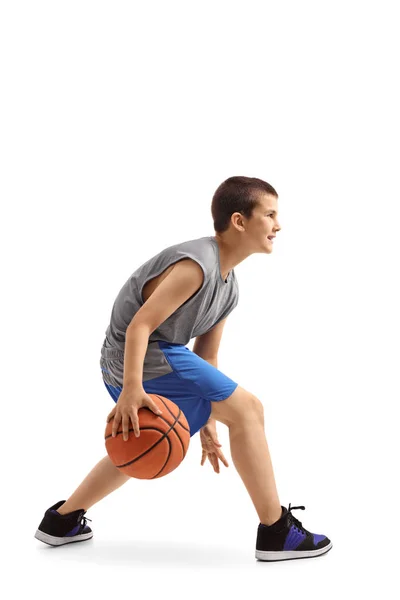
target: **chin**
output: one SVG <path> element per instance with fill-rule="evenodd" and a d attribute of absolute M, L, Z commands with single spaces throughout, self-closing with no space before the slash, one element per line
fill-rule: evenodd
<path fill-rule="evenodd" d="M 266 240 L 265 242 L 264 240 L 263 246 L 265 250 L 265 252 L 269 254 L 273 252 L 273 244 Z"/>

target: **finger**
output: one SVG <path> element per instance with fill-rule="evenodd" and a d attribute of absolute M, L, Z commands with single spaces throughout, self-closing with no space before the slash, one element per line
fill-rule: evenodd
<path fill-rule="evenodd" d="M 203 449 L 201 462 L 201 466 L 203 466 L 207 456 L 207 452 Z"/>
<path fill-rule="evenodd" d="M 221 445 L 218 440 L 217 438 L 214 438 L 210 436 L 207 439 L 206 437 L 206 442 L 209 446 L 213 448 L 217 448 L 221 447 Z"/>
<path fill-rule="evenodd" d="M 209 461 L 212 466 L 215 472 L 216 468 L 215 463 L 214 456 L 213 454 L 209 454 L 208 457 Z"/>
<path fill-rule="evenodd" d="M 123 437 L 123 441 L 127 441 L 129 437 L 129 415 L 124 414 L 122 417 L 122 425 Z"/>
<path fill-rule="evenodd" d="M 214 467 L 213 455 L 214 454 L 210 452 L 210 453 L 207 454 L 207 457 L 211 465 Z"/>
<path fill-rule="evenodd" d="M 215 472 L 219 473 L 219 466 L 217 457 L 215 454 L 211 454 L 210 456 L 209 454 L 210 460 L 210 461 L 213 467 Z"/>
<path fill-rule="evenodd" d="M 204 444 L 208 447 L 207 448 L 211 449 L 213 452 L 216 447 L 216 445 L 213 440 L 209 437 L 204 440 Z"/>
<path fill-rule="evenodd" d="M 140 437 L 140 431 L 139 424 L 139 420 L 137 411 L 133 411 L 133 414 L 131 418 L 135 436 L 138 437 Z"/>
<path fill-rule="evenodd" d="M 154 413 L 158 415 L 158 414 L 162 414 L 162 411 L 154 401 L 149 401 L 148 406 Z"/>
<path fill-rule="evenodd" d="M 215 446 L 220 447 L 223 445 L 219 443 L 218 438 L 214 437 L 216 438 L 212 438 L 212 442 Z"/>
<path fill-rule="evenodd" d="M 207 440 L 216 446 L 221 446 L 221 445 L 218 440 L 217 434 L 213 432 L 207 434 Z"/>
<path fill-rule="evenodd" d="M 110 413 L 109 414 L 106 419 L 107 424 L 108 423 L 112 417 L 113 417 L 115 413 L 115 409 L 112 409 L 114 410 Z"/>
<path fill-rule="evenodd" d="M 135 412 L 132 408 L 131 414 L 130 412 L 130 417 L 135 436 L 138 437 L 140 436 L 140 431 L 138 414 L 139 413 Z"/>
<path fill-rule="evenodd" d="M 226 459 L 221 451 L 220 450 L 217 454 L 218 457 L 225 466 L 228 467 L 229 465 L 228 461 Z"/>
<path fill-rule="evenodd" d="M 117 434 L 120 421 L 120 416 L 117 412 L 114 416 L 113 424 L 112 429 L 112 437 L 115 437 Z"/>

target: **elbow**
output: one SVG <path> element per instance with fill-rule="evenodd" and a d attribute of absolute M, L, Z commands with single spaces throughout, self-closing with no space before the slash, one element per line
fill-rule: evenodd
<path fill-rule="evenodd" d="M 134 334 L 137 334 L 138 330 L 142 330 L 141 331 L 145 330 L 149 337 L 154 330 L 149 324 L 141 320 L 135 320 L 135 318 L 133 318 L 126 330 L 126 336 Z"/>

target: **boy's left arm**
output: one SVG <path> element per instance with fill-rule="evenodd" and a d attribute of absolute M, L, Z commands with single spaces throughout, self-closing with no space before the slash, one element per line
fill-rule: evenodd
<path fill-rule="evenodd" d="M 227 321 L 227 317 L 218 323 L 211 329 L 202 335 L 196 337 L 193 348 L 193 352 L 217 368 L 218 354 L 220 344 L 224 327 Z M 207 423 L 212 423 L 216 428 L 216 423 L 215 419 L 210 419 Z"/>
<path fill-rule="evenodd" d="M 216 420 L 210 418 L 204 426 L 200 429 L 200 438 L 202 446 L 202 454 L 201 465 L 204 465 L 206 458 L 208 458 L 216 473 L 220 473 L 219 466 L 219 459 L 227 468 L 229 464 L 220 449 L 221 445 L 218 440 L 216 428 Z M 218 368 L 218 362 L 217 355 L 224 325 L 227 319 L 224 319 L 211 330 L 202 336 L 197 337 L 192 351 L 217 368 Z"/>
<path fill-rule="evenodd" d="M 215 438 L 218 443 L 218 441 L 216 435 L 216 420 L 210 417 L 207 422 L 206 425 L 202 428 L 200 429 L 204 429 L 205 426 L 208 425 L 215 431 Z M 217 357 L 216 357 L 212 359 L 203 359 L 205 360 L 211 364 L 216 368 L 218 368 L 217 361 Z"/>

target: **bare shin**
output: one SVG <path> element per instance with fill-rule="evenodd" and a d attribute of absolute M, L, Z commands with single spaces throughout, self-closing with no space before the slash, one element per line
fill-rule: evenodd
<path fill-rule="evenodd" d="M 103 459 L 99 461 L 65 503 L 57 510 L 61 514 L 65 514 L 81 508 L 87 510 L 93 505 L 128 481 L 131 477 L 123 474 L 111 461 L 107 454 Z"/>

